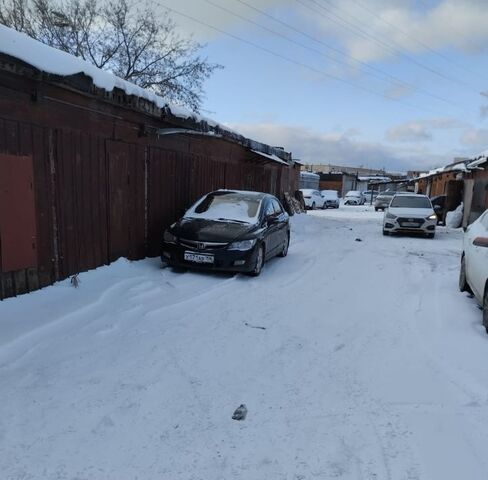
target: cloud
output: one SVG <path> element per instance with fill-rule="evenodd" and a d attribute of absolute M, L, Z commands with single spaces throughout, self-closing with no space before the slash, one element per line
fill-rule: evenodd
<path fill-rule="evenodd" d="M 440 117 L 426 120 L 412 121 L 390 128 L 386 133 L 386 140 L 393 142 L 423 142 L 432 140 L 433 136 L 433 130 L 443 130 L 465 128 L 467 125 L 463 122 L 454 118 L 447 117 L 445 118 Z"/>
<path fill-rule="evenodd" d="M 463 133 L 460 140 L 463 145 L 472 146 L 484 146 L 484 147 L 488 146 L 488 129 L 477 129 L 473 128 L 465 131 Z"/>
<path fill-rule="evenodd" d="M 155 2 L 154 6 L 161 15 L 169 15 L 177 24 L 181 33 L 187 35 L 192 35 L 199 41 L 205 42 L 224 35 L 215 30 L 204 25 L 206 23 L 221 30 L 230 31 L 237 26 L 241 25 L 248 29 L 249 24 L 233 15 L 202 0 L 165 0 L 164 3 Z M 222 6 L 229 10 L 252 20 L 256 20 L 259 16 L 257 12 L 237 2 L 228 2 L 221 0 L 212 0 L 212 3 Z M 250 0 L 249 3 L 258 9 L 268 11 L 275 8 L 282 8 L 293 3 L 293 0 Z M 175 11 L 173 12 L 166 10 L 164 5 Z M 180 15 L 174 12 L 179 12 L 185 15 Z M 189 16 L 199 21 L 192 20 Z"/>
<path fill-rule="evenodd" d="M 382 0 L 371 0 L 360 2 L 367 8 L 362 8 L 353 0 L 334 0 L 326 9 L 314 6 L 315 13 L 308 12 L 324 33 L 339 38 L 350 54 L 363 61 L 372 62 L 394 57 L 394 50 L 402 49 L 412 54 L 424 52 L 429 49 L 440 50 L 449 47 L 464 51 L 485 51 L 488 37 L 488 11 L 485 0 L 442 0 L 436 3 L 430 3 L 431 7 L 427 8 L 427 1 L 420 9 L 417 2 Z M 358 31 L 358 27 L 367 33 L 362 35 Z M 376 41 L 371 37 L 380 38 L 383 44 Z M 393 46 L 389 49 L 385 44 Z"/>
<path fill-rule="evenodd" d="M 363 165 L 373 168 L 384 168 L 399 171 L 406 171 L 410 169 L 422 169 L 445 163 L 445 157 L 434 155 L 424 150 L 411 148 L 407 150 L 395 149 L 380 143 L 369 142 L 358 139 L 355 131 L 342 133 L 338 132 L 320 132 L 297 126 L 288 126 L 271 123 L 261 123 L 257 124 L 232 124 L 232 128 L 247 136 L 271 145 L 282 146 L 288 151 L 292 151 L 295 158 L 300 158 L 304 163 L 325 164 L 335 164 L 355 166 Z"/>
<path fill-rule="evenodd" d="M 428 131 L 427 126 L 421 123 L 415 122 L 410 122 L 405 124 L 397 126 L 392 128 L 387 131 L 386 136 L 387 140 L 394 142 L 405 142 L 428 141 L 432 139 L 432 134 Z"/>

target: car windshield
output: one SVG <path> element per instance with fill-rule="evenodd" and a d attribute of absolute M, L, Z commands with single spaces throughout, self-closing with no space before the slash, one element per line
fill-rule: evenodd
<path fill-rule="evenodd" d="M 348 192 L 346 196 L 358 197 L 360 196 L 360 192 L 354 191 Z"/>
<path fill-rule="evenodd" d="M 406 208 L 432 208 L 430 201 L 427 197 L 421 196 L 408 196 L 404 195 L 398 196 L 397 194 L 393 199 L 389 207 Z"/>
<path fill-rule="evenodd" d="M 334 198 L 338 198 L 338 195 L 336 191 L 322 191 L 321 193 L 323 197 L 334 199 Z"/>
<path fill-rule="evenodd" d="M 236 192 L 215 192 L 206 196 L 200 200 L 185 214 L 185 218 L 198 218 L 225 221 L 233 221 L 245 223 L 252 223 L 258 218 L 261 197 L 255 195 Z"/>

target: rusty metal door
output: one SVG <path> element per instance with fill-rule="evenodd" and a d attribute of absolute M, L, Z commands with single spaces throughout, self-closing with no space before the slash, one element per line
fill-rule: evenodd
<path fill-rule="evenodd" d="M 135 145 L 120 142 L 110 141 L 107 144 L 108 159 L 109 221 L 108 249 L 110 262 L 122 257 L 126 257 L 130 259 L 139 259 L 144 257 L 145 249 L 145 166 L 144 149 Z"/>
<path fill-rule="evenodd" d="M 1 272 L 10 272 L 37 266 L 36 226 L 35 203 L 33 184 L 33 168 L 32 157 L 0 154 L 0 244 Z"/>

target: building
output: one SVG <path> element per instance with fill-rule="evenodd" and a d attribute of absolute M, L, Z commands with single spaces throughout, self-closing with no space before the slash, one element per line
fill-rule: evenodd
<path fill-rule="evenodd" d="M 218 188 L 247 189 L 272 193 L 282 198 L 285 192 L 294 192 L 298 186 L 299 166 L 294 164 L 290 153 L 244 137 L 215 122 L 169 104 L 153 93 L 122 80 L 75 57 L 49 47 L 13 30 L 0 25 L 0 299 L 41 288 L 80 272 L 110 263 L 120 257 L 135 259 L 158 255 L 162 231 L 204 193 Z"/>
<path fill-rule="evenodd" d="M 488 207 L 488 150 L 473 159 L 462 159 L 424 174 L 413 180 L 416 192 L 425 194 L 432 198 L 441 195 L 446 195 L 446 211 L 453 211 L 462 201 L 464 206 L 463 226 L 467 226 L 478 218 Z"/>

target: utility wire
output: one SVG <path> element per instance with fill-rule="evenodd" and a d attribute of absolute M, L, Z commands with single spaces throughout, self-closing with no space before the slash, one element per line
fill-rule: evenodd
<path fill-rule="evenodd" d="M 416 110 L 423 110 L 430 113 L 438 114 L 438 113 L 429 108 L 418 106 L 394 97 L 389 97 L 361 85 L 356 84 L 347 80 L 291 58 L 269 49 L 251 41 L 216 27 L 204 21 L 170 7 L 160 2 L 154 2 L 158 5 L 164 8 L 168 11 L 218 32 L 226 36 L 258 49 L 283 60 L 311 71 L 322 76 L 332 79 L 381 98 L 397 102 L 405 105 Z"/>
<path fill-rule="evenodd" d="M 445 61 L 458 68 L 466 69 L 455 62 L 449 57 L 436 50 L 420 40 L 411 35 L 405 30 L 396 25 L 379 15 L 373 10 L 361 2 L 357 0 L 352 0 L 353 3 L 357 5 L 361 8 L 366 11 L 372 16 L 378 19 L 383 23 L 387 25 L 392 29 L 401 33 L 405 37 L 410 39 L 427 50 Z"/>
<path fill-rule="evenodd" d="M 298 29 L 292 25 L 279 19 L 256 7 L 243 0 L 235 0 L 260 14 L 323 46 L 345 57 L 347 57 L 355 63 L 363 67 L 362 71 L 367 74 L 372 75 L 383 80 L 387 80 L 409 88 L 423 94 L 452 105 L 460 106 L 454 102 L 432 93 L 427 90 L 417 86 L 391 74 L 360 60 L 340 49 L 333 47 L 325 42 L 303 31 Z M 243 19 L 275 34 L 284 37 L 289 41 L 320 54 L 330 59 L 335 62 L 344 64 L 349 67 L 350 63 L 325 54 L 322 52 L 297 42 L 292 39 L 259 24 L 249 19 L 243 17 L 220 6 L 215 4 L 209 0 L 204 0 L 215 6 Z M 373 71 L 371 72 L 364 71 L 364 68 Z"/>
<path fill-rule="evenodd" d="M 314 0 L 309 0 L 321 10 L 318 10 L 302 0 L 297 0 L 295 1 L 310 10 L 328 19 L 359 36 L 369 39 L 380 45 L 383 49 L 388 51 L 394 55 L 404 57 L 419 67 L 435 75 L 448 81 L 471 89 L 472 87 L 464 82 L 456 78 L 452 78 L 440 72 L 417 60 L 409 54 L 404 52 L 397 46 L 396 48 L 376 36 L 372 35 L 362 28 L 349 21 L 340 15 L 334 12 L 330 5 L 328 7 Z M 347 15 L 354 19 L 356 18 L 351 15 Z M 476 91 L 476 95 L 480 92 Z"/>

